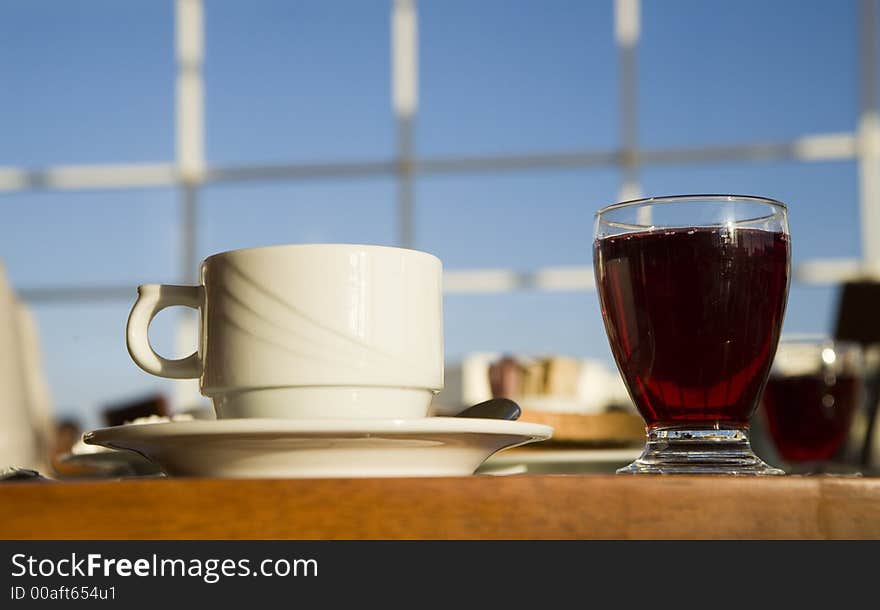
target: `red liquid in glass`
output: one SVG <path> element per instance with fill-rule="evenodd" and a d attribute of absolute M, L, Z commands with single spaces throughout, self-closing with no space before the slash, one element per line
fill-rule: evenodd
<path fill-rule="evenodd" d="M 786 377 L 771 376 L 764 391 L 762 400 L 771 436 L 781 456 L 790 462 L 822 461 L 831 459 L 842 445 L 847 435 L 860 394 L 859 380 L 852 376 L 825 376 L 817 374 Z"/>
<path fill-rule="evenodd" d="M 635 403 L 649 427 L 668 426 L 704 428 L 719 425 L 747 426 L 769 371 L 779 337 L 788 291 L 789 265 L 789 238 L 781 232 L 715 227 L 671 229 L 618 235 L 595 240 L 594 259 L 602 312 L 613 355 Z"/>

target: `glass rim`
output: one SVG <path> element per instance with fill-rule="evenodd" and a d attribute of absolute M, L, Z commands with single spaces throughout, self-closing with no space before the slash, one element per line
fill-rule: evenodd
<path fill-rule="evenodd" d="M 691 201 L 724 202 L 737 201 L 761 203 L 777 208 L 776 212 L 758 217 L 736 221 L 737 224 L 757 221 L 772 218 L 780 210 L 787 215 L 788 206 L 781 201 L 767 197 L 752 195 L 708 193 L 702 194 L 669 195 L 646 197 L 619 202 L 605 206 L 596 211 L 594 215 L 597 219 L 609 212 L 645 204 L 665 204 Z M 645 227 L 653 225 L 631 225 L 631 223 L 618 223 L 638 227 Z M 619 224 L 614 221 L 605 221 L 610 223 Z"/>

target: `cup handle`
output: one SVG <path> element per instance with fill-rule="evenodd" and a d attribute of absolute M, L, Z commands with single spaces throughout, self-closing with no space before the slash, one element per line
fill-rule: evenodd
<path fill-rule="evenodd" d="M 149 341 L 149 327 L 152 320 L 162 309 L 174 306 L 184 306 L 198 309 L 202 307 L 204 290 L 202 286 L 181 286 L 151 284 L 138 286 L 138 297 L 132 309 L 127 323 L 126 338 L 129 353 L 136 364 L 146 372 L 162 377 L 180 379 L 200 377 L 202 372 L 202 360 L 197 351 L 182 359 L 166 359 L 156 354 Z"/>

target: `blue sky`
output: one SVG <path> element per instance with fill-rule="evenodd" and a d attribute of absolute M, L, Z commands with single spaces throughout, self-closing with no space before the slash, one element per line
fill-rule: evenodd
<path fill-rule="evenodd" d="M 697 0 L 645 0 L 639 58 L 639 142 L 649 148 L 783 140 L 807 133 L 853 131 L 857 119 L 856 1 L 705 2 Z M 424 156 L 611 149 L 618 144 L 618 79 L 610 0 L 580 1 L 424 0 L 420 2 L 420 106 L 416 124 L 416 148 Z M 393 154 L 395 135 L 389 97 L 388 1 L 206 1 L 206 142 L 209 161 L 217 164 L 388 158 Z M 0 1 L 0 166 L 36 168 L 59 164 L 168 161 L 174 158 L 173 2 L 93 0 L 78 1 Z M 423 177 L 416 183 L 416 246 L 440 255 L 447 268 L 589 264 L 593 211 L 617 198 L 621 175 L 613 168 Z M 130 191 L 20 193 L 1 196 L 0 254 L 17 289 L 65 284 L 132 284 L 176 280 L 178 200 L 172 188 Z M 211 185 L 202 189 L 199 256 L 230 248 L 306 241 L 394 243 L 395 183 L 390 177 L 351 180 Z M 790 203 L 795 259 L 859 255 L 856 164 L 773 162 L 650 167 L 640 173 L 644 193 L 743 192 L 774 196 Z M 449 296 L 445 304 L 447 353 L 452 360 L 471 350 L 556 352 L 610 359 L 594 293 Z M 103 403 L 169 385 L 137 370 L 124 349 L 123 329 L 130 301 L 95 304 L 37 306 L 48 375 L 58 409 L 91 417 Z M 786 331 L 829 331 L 835 296 L 834 289 L 793 285 Z M 161 316 L 153 333 L 158 346 L 170 346 L 173 315 Z"/>

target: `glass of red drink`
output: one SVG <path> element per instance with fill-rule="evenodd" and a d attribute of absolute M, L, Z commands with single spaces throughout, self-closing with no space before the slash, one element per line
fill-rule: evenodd
<path fill-rule="evenodd" d="M 770 435 L 781 458 L 789 463 L 804 467 L 821 469 L 824 463 L 831 461 L 842 447 L 847 438 L 852 420 L 862 401 L 863 383 L 863 358 L 861 348 L 856 344 L 815 337 L 784 337 L 780 342 L 763 396 L 762 403 Z"/>
<path fill-rule="evenodd" d="M 767 379 L 777 346 L 787 300 L 790 269 L 790 244 L 786 205 L 767 198 L 731 195 L 689 195 L 643 199 L 610 205 L 595 214 L 594 267 L 602 313 L 613 356 L 634 402 L 646 422 L 648 439 L 643 454 L 619 473 L 783 474 L 781 470 L 768 466 L 752 452 L 748 436 L 749 423 Z"/>

